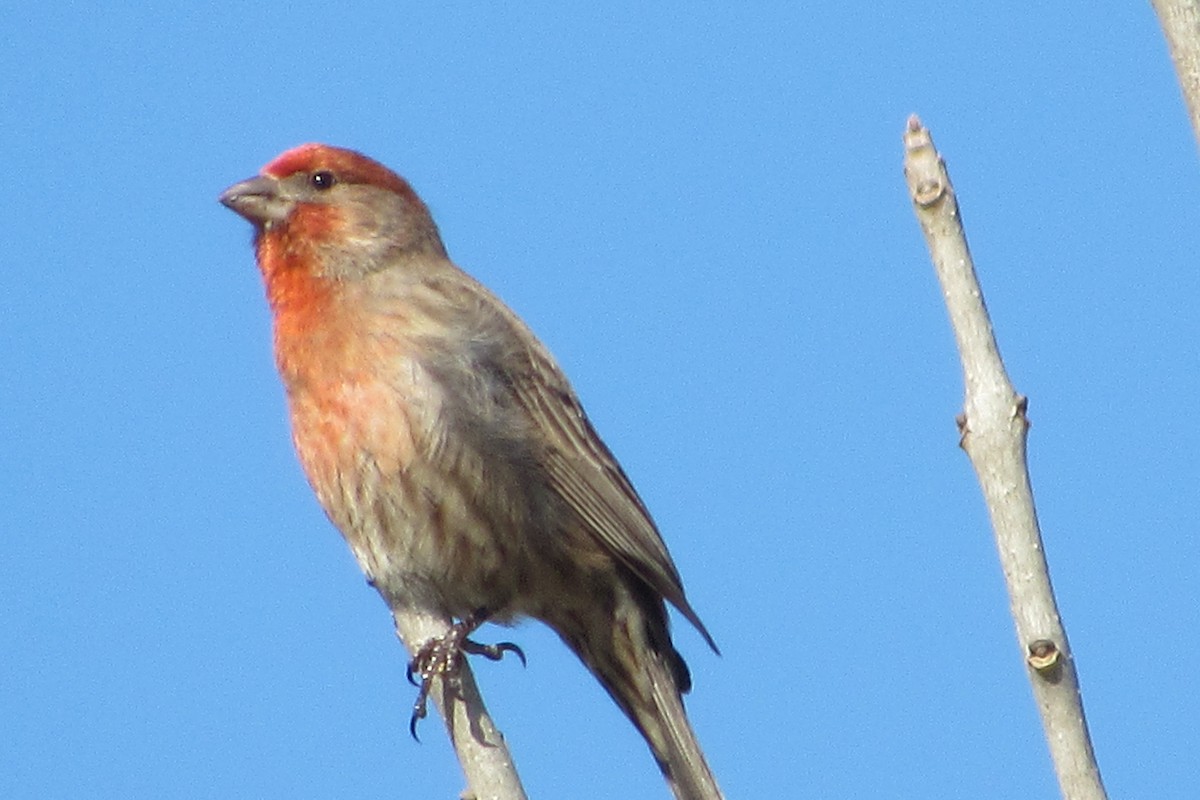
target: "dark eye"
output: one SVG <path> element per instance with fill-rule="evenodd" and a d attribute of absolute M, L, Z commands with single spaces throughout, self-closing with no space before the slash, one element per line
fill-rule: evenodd
<path fill-rule="evenodd" d="M 313 173 L 308 180 L 313 188 L 323 191 L 332 188 L 337 182 L 336 176 L 330 171 L 323 170 Z"/>

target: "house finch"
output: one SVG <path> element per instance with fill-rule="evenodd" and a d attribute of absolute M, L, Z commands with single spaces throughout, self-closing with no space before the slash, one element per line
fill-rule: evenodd
<path fill-rule="evenodd" d="M 496 658 L 514 645 L 480 646 L 465 637 L 480 624 L 533 617 L 549 625 L 586 665 L 643 735 L 677 798 L 722 797 L 687 719 L 680 695 L 691 687 L 687 665 L 671 643 L 665 600 L 677 608 L 717 648 L 684 594 L 679 574 L 643 502 L 587 418 L 573 389 L 545 347 L 506 305 L 450 261 L 429 211 L 405 180 L 362 154 L 312 143 L 283 153 L 253 178 L 226 189 L 220 201 L 255 225 L 255 252 L 274 319 L 275 356 L 290 408 L 294 443 L 305 472 L 326 513 L 348 542 L 366 575 L 391 608 L 414 608 L 462 620 L 446 637 L 420 645 L 413 669 L 428 680 L 438 660 L 480 650 Z"/>

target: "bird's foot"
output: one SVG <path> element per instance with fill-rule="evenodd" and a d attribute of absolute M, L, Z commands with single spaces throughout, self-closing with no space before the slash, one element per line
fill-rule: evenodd
<path fill-rule="evenodd" d="M 429 640 L 422 646 L 407 667 L 406 674 L 408 681 L 419 689 L 410 720 L 410 733 L 418 742 L 417 723 L 428 715 L 427 704 L 432 682 L 436 677 L 450 677 L 457 673 L 464 655 L 481 655 L 493 661 L 500 661 L 507 652 L 515 654 L 524 666 L 527 660 L 520 647 L 510 641 L 487 645 L 476 642 L 467 637 L 486 622 L 489 615 L 486 609 L 479 609 L 453 625 L 446 634 Z"/>

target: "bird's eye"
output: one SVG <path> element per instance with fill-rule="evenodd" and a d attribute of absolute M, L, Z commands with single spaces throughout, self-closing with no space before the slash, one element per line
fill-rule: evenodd
<path fill-rule="evenodd" d="M 333 187 L 337 182 L 336 176 L 330 171 L 324 170 L 313 173 L 309 179 L 311 186 L 318 190 L 324 191 Z"/>

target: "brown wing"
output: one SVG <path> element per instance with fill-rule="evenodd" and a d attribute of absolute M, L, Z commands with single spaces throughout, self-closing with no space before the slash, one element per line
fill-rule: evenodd
<path fill-rule="evenodd" d="M 472 331 L 468 346 L 472 356 L 464 361 L 458 348 L 444 361 L 477 377 L 485 373 L 493 379 L 482 383 L 490 393 L 503 386 L 504 398 L 492 401 L 520 412 L 545 435 L 536 438 L 552 445 L 539 453 L 550 487 L 566 502 L 602 547 L 617 557 L 652 589 L 676 607 L 695 626 L 715 652 L 719 649 L 685 596 L 679 574 L 647 509 L 612 454 L 596 433 L 568 381 L 547 350 L 514 312 L 471 276 L 444 261 L 454 271 L 426 280 L 435 299 L 429 301 L 445 316 L 445 296 L 452 296 L 451 308 L 463 314 L 456 325 L 431 324 L 444 330 Z"/>
<path fill-rule="evenodd" d="M 562 372 L 530 332 L 530 371 L 525 375 L 515 377 L 513 388 L 517 399 L 535 423 L 547 433 L 549 441 L 560 444 L 548 454 L 546 463 L 551 485 L 579 515 L 602 544 L 673 605 L 694 625 L 714 651 L 720 652 L 710 634 L 686 599 L 678 572 L 648 511 L 621 467 L 596 432 Z"/>

